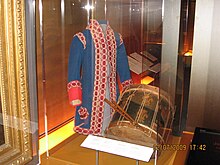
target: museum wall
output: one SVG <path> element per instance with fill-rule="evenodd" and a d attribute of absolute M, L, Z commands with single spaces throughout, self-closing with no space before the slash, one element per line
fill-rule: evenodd
<path fill-rule="evenodd" d="M 220 40 L 219 36 L 220 32 L 220 17 L 219 19 L 220 10 L 219 12 L 220 2 L 217 0 L 210 0 L 212 1 L 205 0 L 201 0 L 196 2 L 196 6 L 194 34 L 194 40 L 193 53 L 192 64 L 191 81 L 190 88 L 189 103 L 188 107 L 189 109 L 188 113 L 187 126 L 188 130 L 193 131 L 196 126 L 209 128 L 216 129 L 220 130 L 220 122 L 219 118 L 220 114 L 220 103 L 220 88 L 219 84 L 220 78 L 220 68 L 219 61 L 220 63 L 219 48 L 219 44 Z"/>

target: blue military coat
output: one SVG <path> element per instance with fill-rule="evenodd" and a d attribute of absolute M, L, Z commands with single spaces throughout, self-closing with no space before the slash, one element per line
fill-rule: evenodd
<path fill-rule="evenodd" d="M 102 131 L 105 110 L 105 104 L 104 99 L 108 94 L 110 100 L 117 101 L 117 97 L 119 93 L 117 81 L 118 76 L 123 88 L 124 88 L 132 84 L 126 51 L 121 35 L 112 30 L 107 21 L 90 20 L 90 23 L 85 30 L 74 35 L 71 45 L 70 50 L 68 69 L 68 82 L 67 86 L 68 90 L 70 105 L 76 106 L 75 123 L 74 130 L 79 133 L 87 135 L 88 134 L 100 135 Z M 104 30 L 102 25 L 106 25 Z"/>

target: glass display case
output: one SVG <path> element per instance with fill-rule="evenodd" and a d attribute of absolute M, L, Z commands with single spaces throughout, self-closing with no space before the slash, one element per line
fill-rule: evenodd
<path fill-rule="evenodd" d="M 138 163 L 138 160 L 113 155 L 102 152 L 98 153 L 94 150 L 84 149 L 80 145 L 89 134 L 153 148 L 155 151 L 149 163 L 153 164 L 157 162 L 163 165 L 167 156 L 174 154 L 174 151 L 163 152 L 161 146 L 167 147 L 175 111 L 175 93 L 176 73 L 175 69 L 177 65 L 180 6 L 180 1 L 158 0 L 96 0 L 92 1 L 86 0 L 36 0 L 37 65 L 38 87 L 39 125 L 40 137 L 45 137 L 46 154 L 51 161 L 61 161 L 80 164 L 97 163 L 97 155 L 99 164 L 116 164 L 121 161 L 130 164 Z M 72 132 L 68 141 L 60 144 L 61 148 L 49 149 L 53 141 L 49 136 L 53 132 L 69 124 Z M 64 148 L 69 152 L 65 153 Z"/>

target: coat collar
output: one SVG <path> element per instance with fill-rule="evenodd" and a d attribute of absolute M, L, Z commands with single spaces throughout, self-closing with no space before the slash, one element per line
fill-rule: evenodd
<path fill-rule="evenodd" d="M 103 24 L 109 25 L 109 21 L 107 20 L 102 20 L 90 19 L 89 23 L 92 24 L 98 25 Z"/>

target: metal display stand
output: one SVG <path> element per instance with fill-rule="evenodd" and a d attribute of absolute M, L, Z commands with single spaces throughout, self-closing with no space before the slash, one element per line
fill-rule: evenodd
<path fill-rule="evenodd" d="M 99 150 L 96 150 L 96 165 L 99 165 Z"/>

